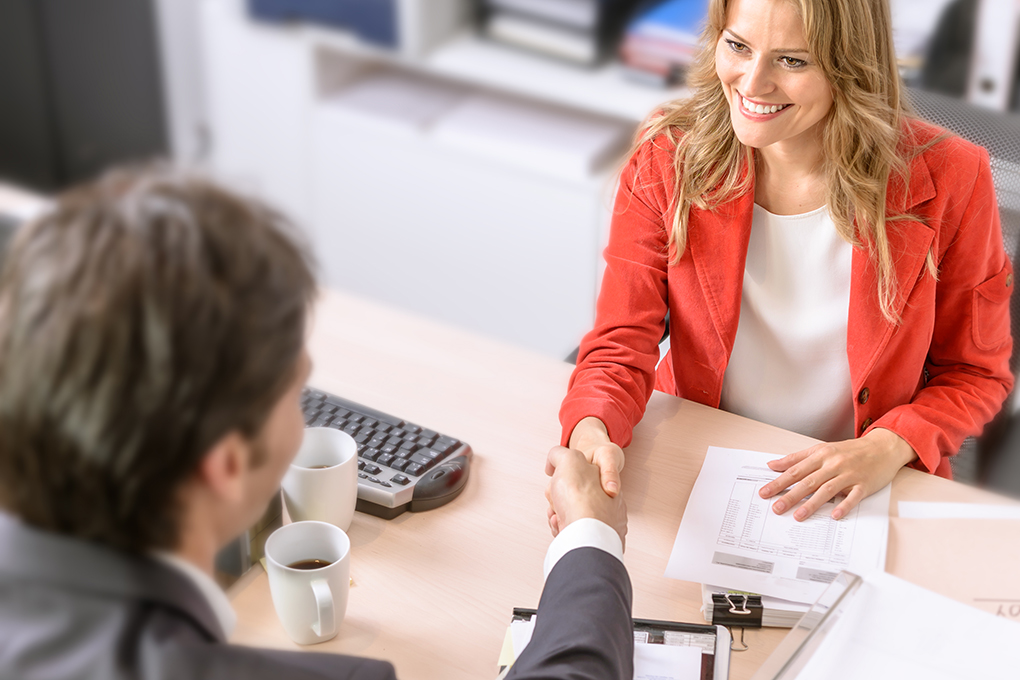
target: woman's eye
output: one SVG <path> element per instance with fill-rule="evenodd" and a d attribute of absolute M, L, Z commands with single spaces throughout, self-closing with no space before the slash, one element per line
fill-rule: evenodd
<path fill-rule="evenodd" d="M 732 51 L 740 53 L 748 50 L 747 46 L 742 43 L 737 42 L 726 38 L 726 42 Z"/>
<path fill-rule="evenodd" d="M 791 68 L 798 68 L 807 65 L 805 61 L 800 59 L 789 57 L 781 57 L 780 60 L 784 66 Z"/>

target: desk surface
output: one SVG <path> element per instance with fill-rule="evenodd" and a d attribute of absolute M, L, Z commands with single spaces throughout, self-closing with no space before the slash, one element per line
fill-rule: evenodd
<path fill-rule="evenodd" d="M 401 678 L 447 680 L 491 678 L 513 606 L 536 606 L 541 592 L 543 556 L 551 538 L 546 523 L 544 460 L 547 450 L 559 440 L 558 410 L 572 366 L 336 292 L 324 295 L 315 318 L 309 346 L 315 363 L 312 385 L 469 441 L 476 453 L 465 492 L 448 506 L 420 514 L 407 513 L 390 522 L 357 512 L 351 528 L 353 585 L 347 613 L 338 638 L 309 649 L 389 659 Z M 629 513 L 626 561 L 634 586 L 634 617 L 702 622 L 700 585 L 665 578 L 663 574 L 683 510 L 709 445 L 789 453 L 807 445 L 809 438 L 656 392 L 629 448 L 622 480 Z M 897 571 L 911 561 L 897 550 L 911 531 L 910 521 L 895 519 L 898 500 L 929 500 L 1008 503 L 1004 498 L 911 470 L 902 470 L 894 482 L 888 570 L 910 581 L 911 574 Z M 240 620 L 233 642 L 286 649 L 296 648 L 278 623 L 269 596 L 267 579 L 258 567 L 230 590 Z M 733 654 L 732 679 L 749 678 L 787 631 L 782 629 L 747 631 L 748 652 Z M 1020 546 L 1020 523 L 1009 523 L 1010 543 Z"/>

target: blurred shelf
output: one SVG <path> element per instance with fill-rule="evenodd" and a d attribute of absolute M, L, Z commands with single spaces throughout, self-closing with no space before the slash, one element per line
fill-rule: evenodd
<path fill-rule="evenodd" d="M 620 66 L 614 63 L 595 69 L 585 69 L 489 42 L 473 34 L 466 34 L 437 49 L 425 61 L 434 72 L 467 81 L 588 111 L 641 122 L 657 105 L 687 95 L 686 87 L 669 90 L 658 89 L 626 80 Z"/>
<path fill-rule="evenodd" d="M 409 69 L 593 113 L 639 122 L 661 103 L 686 96 L 687 88 L 659 89 L 626 80 L 621 65 L 613 63 L 594 69 L 579 67 L 490 42 L 471 32 L 460 35 L 422 58 L 402 56 L 367 46 L 342 31 L 308 26 L 305 30 L 311 41 L 318 47 L 342 51 L 355 56 L 400 64 Z"/>

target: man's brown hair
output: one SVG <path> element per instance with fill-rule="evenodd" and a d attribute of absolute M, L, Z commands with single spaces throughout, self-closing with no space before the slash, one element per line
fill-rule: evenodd
<path fill-rule="evenodd" d="M 117 171 L 61 197 L 52 211 L 20 230 L 6 256 L 0 280 L 0 505 L 33 526 L 135 552 L 174 547 L 177 539 L 177 491 L 212 445 L 231 430 L 253 439 L 293 376 L 304 343 L 305 319 L 316 288 L 306 252 L 290 237 L 291 228 L 279 214 L 256 202 L 237 197 L 207 181 L 164 167 Z"/>

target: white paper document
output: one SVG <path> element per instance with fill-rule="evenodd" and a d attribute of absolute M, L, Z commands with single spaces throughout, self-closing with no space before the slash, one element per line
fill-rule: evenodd
<path fill-rule="evenodd" d="M 1020 505 L 1005 504 L 1001 505 L 941 502 L 921 502 L 899 501 L 898 508 L 900 518 L 919 519 L 1020 519 Z"/>
<path fill-rule="evenodd" d="M 984 680 L 1015 680 L 1018 674 L 1015 658 L 1016 643 L 1020 638 L 1020 625 L 948 599 L 885 573 L 875 572 L 868 575 L 846 610 L 814 651 L 809 662 L 797 676 L 797 680 L 902 680 L 908 678 L 928 680 L 953 680 L 963 678 L 980 678 Z"/>
<path fill-rule="evenodd" d="M 698 680 L 701 676 L 702 649 L 696 647 L 655 644 L 635 643 L 634 654 L 634 680 Z"/>
<path fill-rule="evenodd" d="M 887 544 L 890 485 L 865 500 L 838 522 L 830 518 L 836 503 L 828 502 L 804 522 L 793 520 L 793 508 L 781 516 L 773 512 L 772 505 L 776 498 L 762 499 L 759 495 L 760 488 L 780 475 L 767 467 L 767 462 L 783 456 L 760 452 L 710 447 L 689 499 L 665 573 L 669 577 L 703 583 L 710 583 L 798 602 L 814 602 L 839 571 L 868 572 L 875 568 L 884 568 Z"/>

